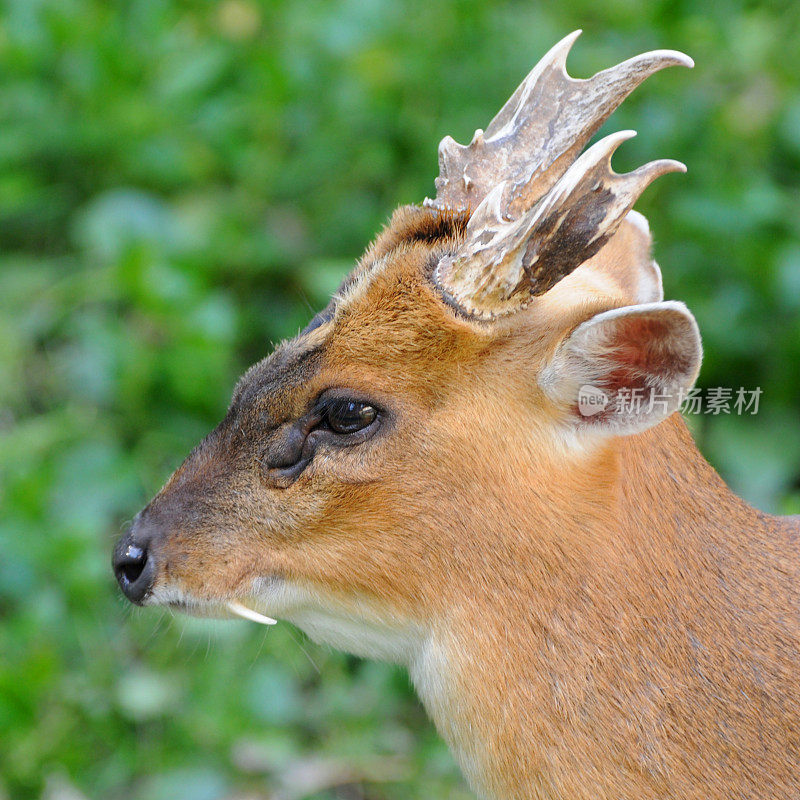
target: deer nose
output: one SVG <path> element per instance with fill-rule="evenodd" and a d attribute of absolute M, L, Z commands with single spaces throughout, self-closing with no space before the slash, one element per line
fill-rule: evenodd
<path fill-rule="evenodd" d="M 136 520 L 126 534 L 120 539 L 115 548 L 112 559 L 113 570 L 121 589 L 128 599 L 134 603 L 141 604 L 148 592 L 152 587 L 155 575 L 155 566 L 149 546 L 149 536 L 141 530 L 141 524 Z"/>

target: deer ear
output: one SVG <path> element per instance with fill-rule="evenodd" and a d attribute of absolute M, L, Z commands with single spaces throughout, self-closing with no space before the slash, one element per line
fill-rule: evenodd
<path fill-rule="evenodd" d="M 614 235 L 600 251 L 578 269 L 590 280 L 597 280 L 601 288 L 606 282 L 608 295 L 625 298 L 625 304 L 639 304 L 656 302 L 664 299 L 662 279 L 660 269 L 652 257 L 652 239 L 647 218 L 633 209 L 627 215 Z"/>
<path fill-rule="evenodd" d="M 612 435 L 626 435 L 644 430 L 658 423 L 677 410 L 697 377 L 702 357 L 701 341 L 696 321 L 683 303 L 668 301 L 624 307 L 601 313 L 580 324 L 560 345 L 553 357 L 540 374 L 540 385 L 571 425 L 579 429 Z"/>

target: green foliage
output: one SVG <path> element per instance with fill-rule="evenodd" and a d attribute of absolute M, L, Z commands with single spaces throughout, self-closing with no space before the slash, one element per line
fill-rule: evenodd
<path fill-rule="evenodd" d="M 758 416 L 705 416 L 691 420 L 705 451 L 737 490 L 764 509 L 800 512 L 800 372 L 800 82 L 800 7 L 794 2 L 573 2 L 564 4 L 349 0 L 340 3 L 238 0 L 6 0 L 0 13 L 0 725 L 0 797 L 115 797 L 138 800 L 262 797 L 467 798 L 457 770 L 413 697 L 402 671 L 324 651 L 284 625 L 265 634 L 245 623 L 224 625 L 128 610 L 108 570 L 111 544 L 124 524 L 223 413 L 237 374 L 312 316 L 394 207 L 432 194 L 437 142 L 446 132 L 463 142 L 488 121 L 533 62 L 561 36 L 579 25 L 587 30 L 571 58 L 572 73 L 583 76 L 645 49 L 674 46 L 696 57 L 695 72 L 673 70 L 651 79 L 609 122 L 606 130 L 636 127 L 640 133 L 615 158 L 620 171 L 655 157 L 677 157 L 689 165 L 689 176 L 662 178 L 638 204 L 651 220 L 668 296 L 687 300 L 705 336 L 704 386 L 763 387 Z"/>

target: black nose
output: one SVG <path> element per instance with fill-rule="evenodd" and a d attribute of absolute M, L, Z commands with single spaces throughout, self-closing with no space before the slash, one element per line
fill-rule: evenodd
<path fill-rule="evenodd" d="M 141 604 L 152 586 L 155 572 L 153 559 L 149 553 L 148 538 L 141 535 L 139 523 L 135 522 L 116 545 L 113 555 L 112 562 L 115 575 L 122 590 L 128 599 L 137 604 Z"/>

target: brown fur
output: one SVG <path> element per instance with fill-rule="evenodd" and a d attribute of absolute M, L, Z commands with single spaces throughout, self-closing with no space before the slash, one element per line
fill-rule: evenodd
<path fill-rule="evenodd" d="M 430 280 L 431 265 L 459 241 L 466 218 L 402 208 L 342 288 L 327 320 L 252 369 L 241 382 L 225 421 L 195 451 L 143 514 L 160 532 L 152 547 L 159 566 L 155 589 L 179 592 L 185 604 L 210 603 L 250 594 L 254 578 L 306 585 L 355 612 L 365 600 L 376 603 L 395 623 L 424 631 L 425 646 L 408 660 L 411 674 L 430 713 L 481 797 L 608 800 L 791 798 L 800 796 L 800 550 L 797 524 L 761 514 L 734 496 L 702 458 L 677 414 L 647 432 L 584 449 L 567 447 L 558 437 L 555 414 L 536 381 L 540 369 L 571 329 L 597 312 L 633 303 L 650 258 L 645 234 L 625 224 L 600 253 L 521 313 L 490 325 L 465 319 L 444 303 Z M 297 421 L 323 391 L 339 387 L 380 405 L 386 417 L 372 439 L 350 448 L 322 447 L 298 477 L 280 484 L 275 471 Z"/>

